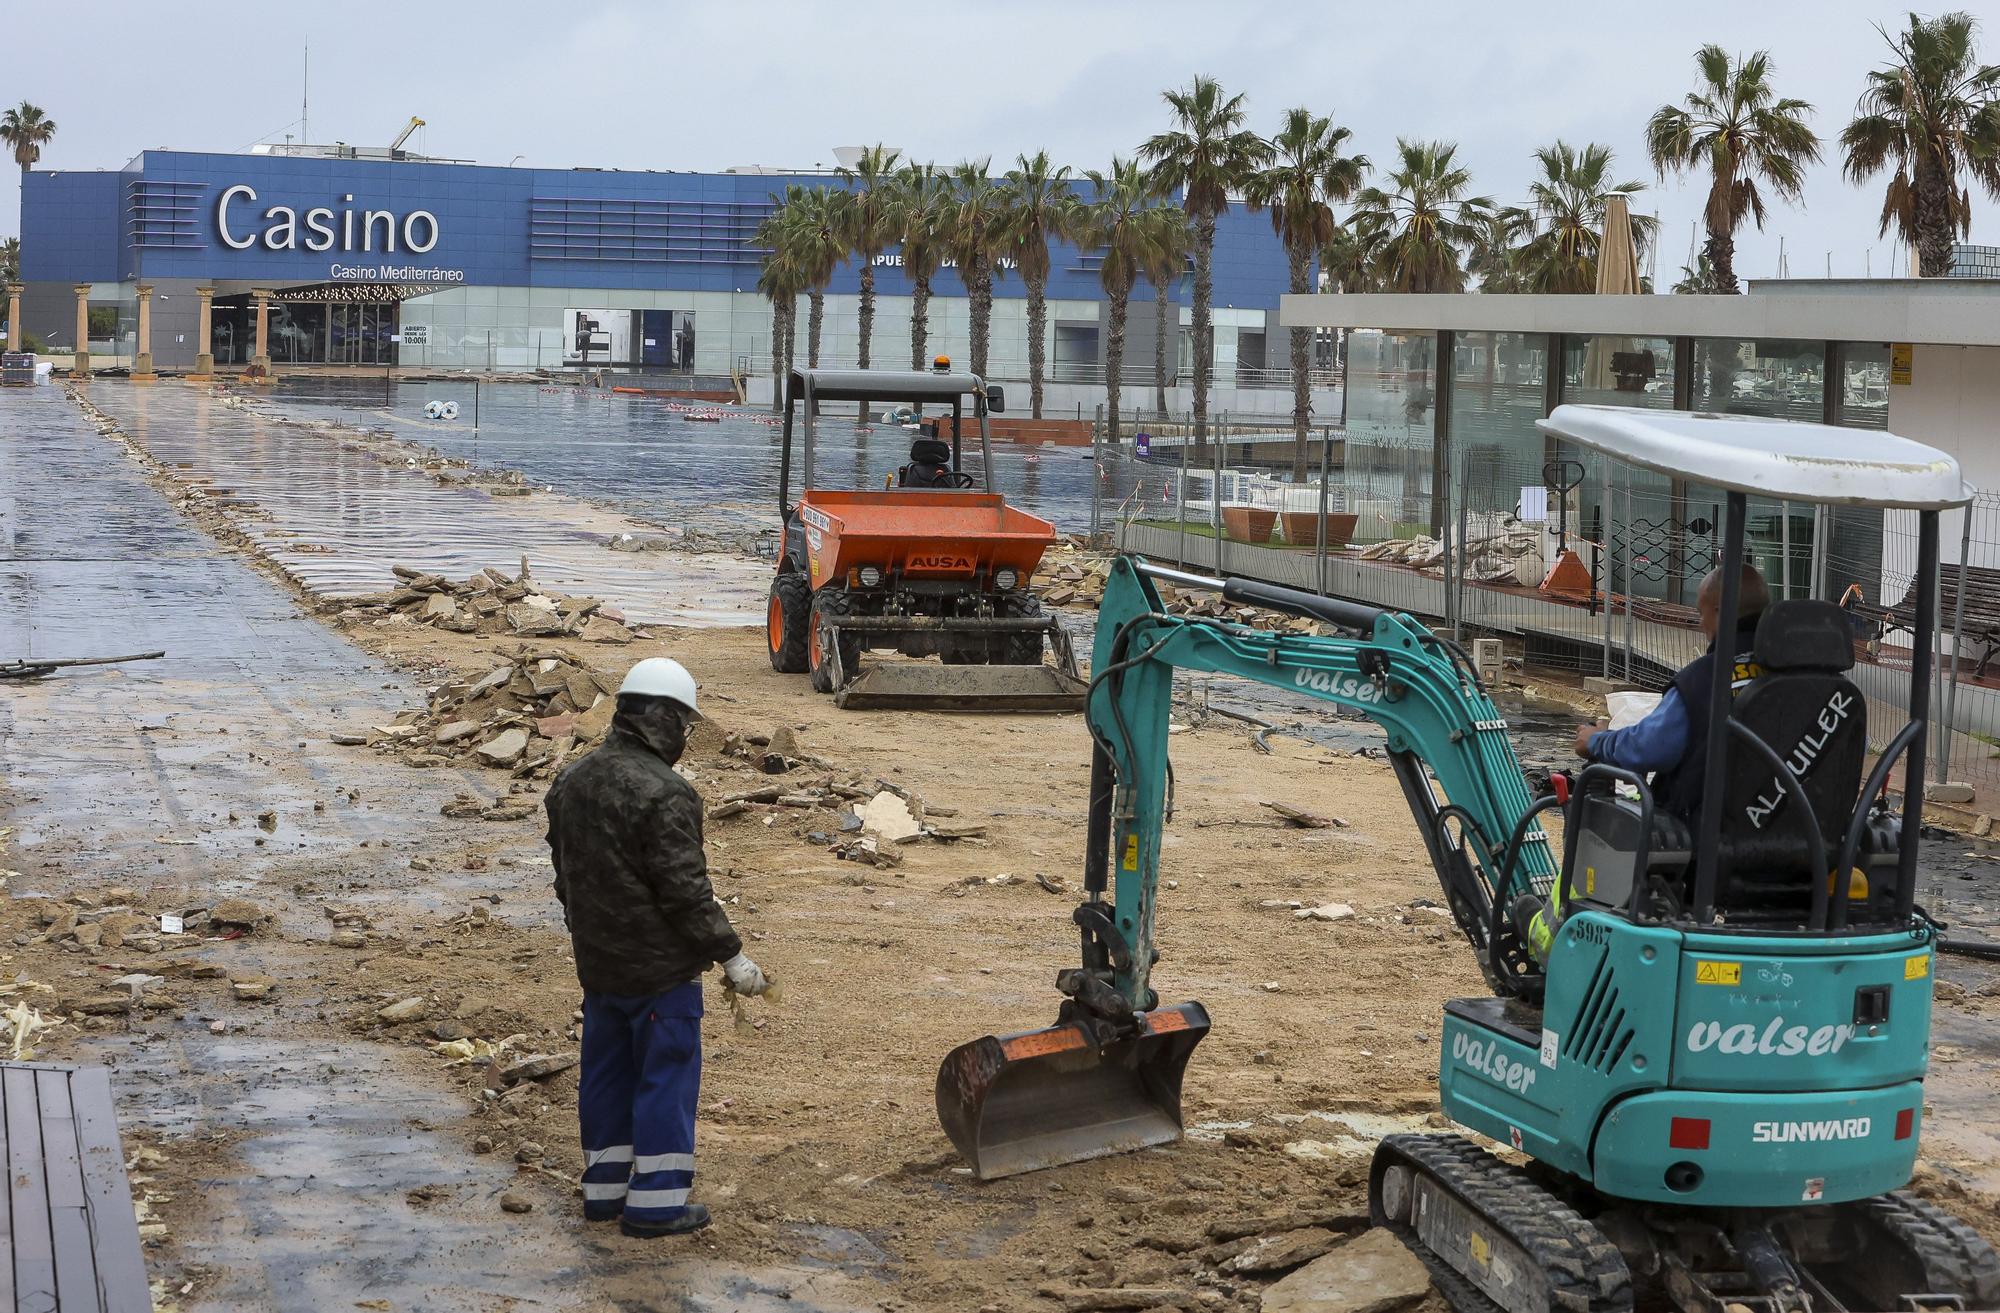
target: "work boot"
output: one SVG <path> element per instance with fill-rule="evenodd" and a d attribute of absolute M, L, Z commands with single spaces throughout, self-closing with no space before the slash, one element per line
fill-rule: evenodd
<path fill-rule="evenodd" d="M 596 1207 L 586 1204 L 582 1212 L 587 1222 L 605 1222 L 621 1220 L 623 1212 L 622 1204 L 613 1204 L 608 1206 Z"/>
<path fill-rule="evenodd" d="M 710 1223 L 710 1213 L 704 1204 L 688 1204 L 679 1217 L 662 1223 L 636 1223 L 629 1218 L 621 1218 L 620 1229 L 624 1235 L 637 1238 L 653 1238 L 691 1233 L 706 1228 Z"/>
<path fill-rule="evenodd" d="M 1553 938 L 1553 927 L 1549 925 L 1545 900 L 1538 895 L 1525 893 L 1516 897 L 1510 906 L 1510 916 L 1519 937 L 1537 962 L 1546 962 Z"/>

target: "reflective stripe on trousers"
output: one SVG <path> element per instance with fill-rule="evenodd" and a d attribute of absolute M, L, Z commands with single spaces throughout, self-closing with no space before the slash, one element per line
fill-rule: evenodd
<path fill-rule="evenodd" d="M 696 1105 L 699 1093 L 701 996 L 698 980 L 650 998 L 629 998 L 585 993 L 578 1114 L 585 1157 L 583 1180 L 586 1213 L 595 1217 L 622 1214 L 634 1222 L 659 1223 L 674 1220 L 684 1210 L 692 1186 Z"/>

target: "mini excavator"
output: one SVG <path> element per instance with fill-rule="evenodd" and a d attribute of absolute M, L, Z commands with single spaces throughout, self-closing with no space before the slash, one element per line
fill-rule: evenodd
<path fill-rule="evenodd" d="M 946 1135 L 984 1180 L 1169 1142 L 1181 1135 L 1181 1080 L 1211 1019 L 1198 1001 L 1163 1005 L 1152 986 L 1161 833 L 1172 809 L 1167 725 L 1175 670 L 1229 674 L 1351 709 L 1376 722 L 1457 926 L 1471 945 L 1491 994 L 1447 1003 L 1438 1080 L 1444 1113 L 1500 1150 L 1461 1135 L 1395 1134 L 1380 1142 L 1371 1169 L 1370 1212 L 1424 1260 L 1447 1299 L 1463 1313 L 1612 1313 L 1670 1306 L 1701 1313 L 1911 1312 L 2000 1308 L 2000 1256 L 1967 1225 L 1909 1192 L 1924 1113 L 1937 926 L 1914 901 L 1932 651 L 1921 636 L 1907 666 L 1907 723 L 1879 735 L 1875 764 L 1847 617 L 1829 602 L 1782 599 L 1762 612 L 1748 662 L 1717 661 L 1699 811 L 1676 817 L 1656 806 L 1646 779 L 1602 764 L 1583 767 L 1567 794 L 1531 795 L 1502 717 L 1461 649 L 1406 615 L 1250 580 L 1200 578 L 1117 559 L 1100 609 L 1086 713 L 1094 741 L 1078 966 L 1061 972 L 1056 1026 L 962 1044 L 940 1067 L 936 1103 Z M 1760 419 L 1563 405 L 1541 426 L 1554 439 L 1725 492 L 1720 633 L 1735 633 L 1748 497 L 1883 508 L 1916 520 L 1917 635 L 1934 633 L 1939 513 L 1971 498 L 1951 456 L 1884 434 Z M 1167 614 L 1158 583 L 1323 621 L 1332 634 L 1300 634 Z M 1524 945 L 1508 909 L 1530 891 L 1564 912 L 1543 962 Z M 1539 819 L 1557 808 L 1564 818 L 1559 856 Z M 1885 788 L 1900 763 L 1904 801 L 1892 810 Z M 1871 693 L 1905 672 L 1876 666 Z"/>

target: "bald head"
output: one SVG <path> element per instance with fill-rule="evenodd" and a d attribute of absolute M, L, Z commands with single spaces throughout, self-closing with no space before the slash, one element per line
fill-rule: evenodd
<path fill-rule="evenodd" d="M 1716 636 L 1719 626 L 1719 618 L 1724 572 L 1719 566 L 1704 576 L 1698 588 L 1697 605 L 1702 632 L 1711 639 Z M 1765 579 L 1753 565 L 1745 563 L 1741 569 L 1737 610 L 1740 620 L 1760 614 L 1769 604 L 1769 592 Z"/>

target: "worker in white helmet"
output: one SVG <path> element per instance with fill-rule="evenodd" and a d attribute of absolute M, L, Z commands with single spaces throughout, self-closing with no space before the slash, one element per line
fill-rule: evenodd
<path fill-rule="evenodd" d="M 710 1222 L 706 1206 L 690 1202 L 700 1070 L 701 977 L 720 962 L 731 989 L 749 996 L 769 988 L 714 896 L 703 852 L 701 799 L 673 767 L 684 751 L 689 723 L 698 715 L 696 683 L 678 661 L 650 657 L 635 664 L 620 687 L 611 728 L 603 745 L 560 773 L 546 796 L 556 893 L 564 909 L 584 998 L 579 1114 L 585 1166 L 582 1184 L 586 1219 L 619 1220 L 626 1235 L 659 1236 L 697 1231 Z"/>

